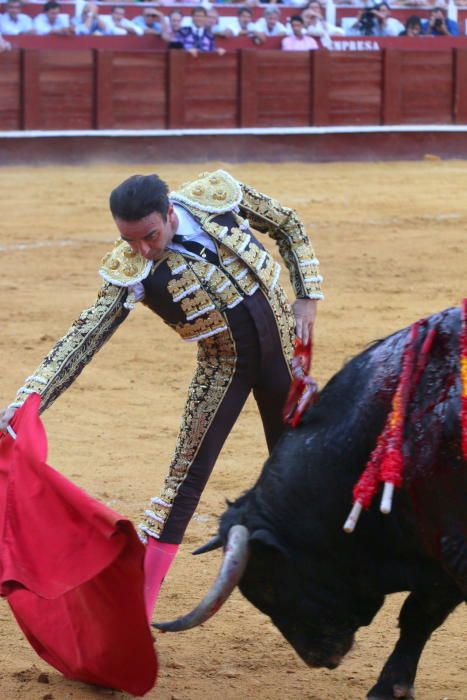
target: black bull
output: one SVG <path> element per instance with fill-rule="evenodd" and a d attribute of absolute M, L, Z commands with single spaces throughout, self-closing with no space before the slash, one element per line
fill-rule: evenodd
<path fill-rule="evenodd" d="M 405 471 L 403 487 L 396 491 L 391 514 L 382 516 L 376 502 L 361 517 L 354 534 L 345 534 L 342 527 L 351 506 L 352 491 L 386 422 L 401 369 L 402 357 L 410 329 L 405 329 L 377 343 L 358 355 L 330 380 L 297 429 L 286 431 L 267 461 L 255 486 L 232 504 L 222 516 L 218 535 L 225 546 L 234 525 L 246 527 L 248 534 L 247 564 L 238 584 L 243 595 L 269 617 L 308 665 L 334 668 L 351 648 L 356 630 L 370 623 L 389 593 L 409 591 L 399 615 L 400 637 L 368 698 L 391 700 L 397 697 L 412 698 L 417 665 L 428 638 L 456 606 L 467 599 L 467 465 L 461 450 L 460 312 L 455 308 L 430 316 L 421 336 L 436 327 L 436 335 L 426 367 L 411 399 L 406 418 L 403 447 Z M 219 605 L 211 599 L 209 605 L 214 609 Z"/>

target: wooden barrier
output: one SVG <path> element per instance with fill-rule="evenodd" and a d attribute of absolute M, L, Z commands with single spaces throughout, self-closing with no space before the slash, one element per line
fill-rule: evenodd
<path fill-rule="evenodd" d="M 143 128 L 163 128 L 167 128 L 167 56 L 165 52 L 131 51 L 94 51 L 96 71 L 96 94 L 95 129 Z"/>
<path fill-rule="evenodd" d="M 118 47 L 118 41 L 113 48 L 47 49 L 22 49 L 0 54 L 0 130 L 103 129 L 157 129 L 364 125 L 399 124 L 467 124 L 467 48 L 451 48 L 418 51 L 388 48 L 377 51 L 335 51 L 287 52 L 245 49 L 220 55 L 213 53 L 194 57 L 183 51 L 166 51 Z"/>
<path fill-rule="evenodd" d="M 273 126 L 305 126 L 311 124 L 311 91 L 310 52 L 298 52 L 282 53 L 278 51 L 264 51 L 246 50 L 242 52 L 241 71 L 241 119 L 240 123 L 241 127 L 256 126 L 262 127 Z"/>
<path fill-rule="evenodd" d="M 23 126 L 22 118 L 21 71 L 21 60 L 22 56 L 19 51 L 3 53 L 0 58 L 0 129 L 7 130 L 21 129 Z"/>

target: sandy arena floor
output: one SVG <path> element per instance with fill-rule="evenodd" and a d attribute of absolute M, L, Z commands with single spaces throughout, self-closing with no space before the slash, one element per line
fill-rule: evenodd
<path fill-rule="evenodd" d="M 227 166 L 232 174 L 296 208 L 306 223 L 322 265 L 326 295 L 317 322 L 314 373 L 321 384 L 364 345 L 425 315 L 455 304 L 466 294 L 466 249 L 467 201 L 464 190 L 467 174 L 467 162 L 425 160 L 421 163 Z M 81 308 L 94 300 L 99 262 L 116 234 L 106 205 L 109 190 L 133 172 L 149 172 L 147 167 L 97 165 L 84 168 L 0 168 L 1 212 L 0 239 L 0 358 L 1 364 L 0 405 L 5 405 Z M 194 364 L 194 346 L 182 343 L 175 334 L 143 308 L 137 309 L 76 383 L 44 416 L 50 440 L 49 462 L 101 500 L 138 521 L 148 498 L 158 492 L 172 451 L 187 387 Z M 261 700 L 363 700 L 397 638 L 396 619 L 403 596 L 392 596 L 372 626 L 359 632 L 355 648 L 336 671 L 308 670 L 271 624 L 236 592 L 219 615 L 197 631 L 157 638 L 161 669 L 157 688 L 146 697 L 164 700 L 241 700 L 251 697 Z M 250 402 L 226 445 L 161 596 L 157 617 L 164 620 L 190 608 L 200 597 L 219 568 L 219 552 L 193 559 L 189 552 L 216 531 L 216 516 L 222 511 L 225 498 L 233 498 L 253 483 L 266 454 L 255 406 Z M 34 656 L 4 602 L 0 608 L 0 700 L 88 700 L 110 694 L 119 699 L 129 696 L 69 682 Z M 467 696 L 466 609 L 462 608 L 433 636 L 419 665 L 418 700 L 465 700 Z M 174 188 L 200 171 L 199 165 L 158 167 L 158 171 Z"/>

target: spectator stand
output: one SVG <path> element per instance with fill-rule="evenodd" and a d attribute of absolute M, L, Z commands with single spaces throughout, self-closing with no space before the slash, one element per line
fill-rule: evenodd
<path fill-rule="evenodd" d="M 105 2 L 97 2 L 102 14 L 110 14 L 112 6 L 116 4 L 125 7 L 126 15 L 130 19 L 142 13 L 143 7 L 154 6 L 167 15 L 174 9 L 180 10 L 185 16 L 189 17 L 195 4 L 170 4 L 126 2 L 121 3 Z M 364 7 L 364 3 L 352 4 L 329 3 L 325 4 L 328 21 L 335 19 L 338 26 L 342 26 L 342 19 L 348 19 L 354 21 L 358 14 Z M 428 18 L 431 8 L 437 3 L 433 2 L 422 5 L 415 3 L 411 5 L 407 3 L 402 6 L 391 2 L 392 15 L 403 23 L 411 15 L 415 14 L 423 18 Z M 218 4 L 212 3 L 221 17 L 235 16 L 242 4 Z M 33 17 L 42 12 L 43 2 L 26 2 L 23 6 L 23 12 Z M 282 4 L 278 5 L 282 19 L 301 12 L 301 8 Z M 457 20 L 464 28 L 467 18 L 467 7 L 460 5 L 454 5 L 457 12 Z M 61 3 L 62 11 L 70 15 L 75 15 L 77 3 L 65 1 Z M 268 4 L 251 7 L 254 21 L 260 18 Z M 0 5 L 0 9 L 4 12 L 4 6 Z"/>
<path fill-rule="evenodd" d="M 405 37 L 371 38 L 371 47 L 365 38 L 334 38 L 333 50 L 286 53 L 279 51 L 280 39 L 269 39 L 257 50 L 247 38 L 218 39 L 218 45 L 229 49 L 224 56 L 205 54 L 194 57 L 181 50 L 169 50 L 158 36 L 127 37 L 44 37 L 24 35 L 12 38 L 13 50 L 0 54 L 0 162 L 34 162 L 34 158 L 75 160 L 118 153 L 118 157 L 176 160 L 182 152 L 185 160 L 222 159 L 352 159 L 382 157 L 417 157 L 424 152 L 461 157 L 467 152 L 467 37 L 428 37 L 420 39 Z M 131 4 L 136 15 L 147 5 Z M 42 3 L 33 4 L 39 12 Z"/>

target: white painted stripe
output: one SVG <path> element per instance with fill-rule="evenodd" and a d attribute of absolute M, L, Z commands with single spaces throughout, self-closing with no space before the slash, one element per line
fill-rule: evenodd
<path fill-rule="evenodd" d="M 7 431 L 11 436 L 15 441 L 17 437 L 17 436 L 15 432 L 11 426 L 7 426 Z"/>
<path fill-rule="evenodd" d="M 88 245 L 99 243 L 111 243 L 116 239 L 113 237 L 106 239 L 100 239 L 95 241 L 87 240 L 74 240 L 66 239 L 50 240 L 36 241 L 24 243 L 11 244 L 7 245 L 0 244 L 0 252 L 8 252 L 28 250 L 34 249 L 49 248 L 83 245 L 84 244 Z"/>
<path fill-rule="evenodd" d="M 53 247 L 62 247 L 74 245 L 78 245 L 78 241 L 64 240 L 59 240 L 57 241 L 37 241 L 29 243 L 23 243 L 8 245 L 0 245 L 0 252 L 4 252 L 33 249 Z"/>
<path fill-rule="evenodd" d="M 67 138 L 85 137 L 96 138 L 108 137 L 113 138 L 136 137 L 170 137 L 230 135 L 234 136 L 257 135 L 287 135 L 369 133 L 396 133 L 405 132 L 409 133 L 452 132 L 467 132 L 467 125 L 447 125 L 435 124 L 413 125 L 401 124 L 403 125 L 365 125 L 309 127 L 272 127 L 217 129 L 132 129 L 112 130 L 108 129 L 96 130 L 51 130 L 43 131 L 39 130 L 23 131 L 0 131 L 0 139 Z"/>

